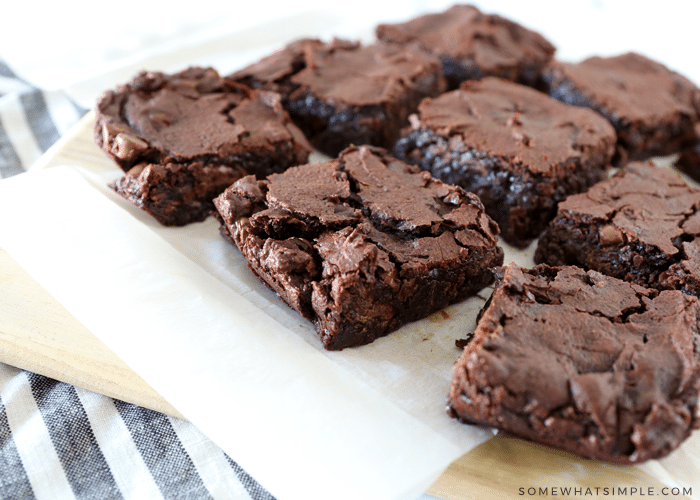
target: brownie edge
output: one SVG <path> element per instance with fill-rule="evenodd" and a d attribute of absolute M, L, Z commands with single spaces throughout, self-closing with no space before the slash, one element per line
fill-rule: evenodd
<path fill-rule="evenodd" d="M 259 181 L 250 176 L 242 178 L 214 200 L 222 234 L 239 249 L 253 272 L 289 305 L 314 324 L 325 349 L 336 350 L 369 343 L 408 322 L 417 320 L 476 293 L 493 281 L 493 269 L 503 263 L 503 250 L 497 246 L 498 227 L 486 214 L 478 197 L 458 187 L 445 184 L 414 167 L 390 157 L 381 149 L 364 146 L 347 148 L 333 161 L 299 166 Z"/>
<path fill-rule="evenodd" d="M 675 291 L 655 291 L 576 267 L 553 268 L 543 265 L 528 271 L 512 264 L 500 275 L 494 294 L 482 313 L 472 340 L 468 342 L 454 369 L 447 411 L 464 422 L 496 427 L 523 438 L 570 452 L 583 457 L 619 463 L 637 463 L 665 456 L 680 445 L 699 425 L 697 409 L 700 386 L 700 304 L 697 299 Z"/>

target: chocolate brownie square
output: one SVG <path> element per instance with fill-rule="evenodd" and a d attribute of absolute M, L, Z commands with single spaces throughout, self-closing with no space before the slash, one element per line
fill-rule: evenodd
<path fill-rule="evenodd" d="M 654 156 L 668 155 L 679 150 L 682 144 L 693 138 L 693 126 L 700 118 L 700 89 L 691 81 L 661 64 L 642 55 L 630 52 L 613 57 L 592 57 L 578 63 L 553 63 L 543 75 L 550 96 L 569 104 L 591 108 L 605 116 L 614 126 L 618 135 L 618 152 L 614 163 L 621 164 L 635 160 L 644 160 Z"/>
<path fill-rule="evenodd" d="M 674 290 L 660 292 L 576 267 L 551 268 L 543 265 L 527 271 L 512 263 L 499 278 L 495 291 L 482 313 L 474 333 L 454 367 L 448 406 L 450 414 L 465 422 L 495 427 L 520 437 L 589 458 L 621 463 L 636 463 L 665 456 L 680 445 L 700 424 L 697 411 L 700 388 L 700 304 L 697 299 Z"/>
<path fill-rule="evenodd" d="M 552 265 L 575 265 L 658 290 L 676 289 L 695 296 L 700 295 L 700 190 L 687 185 L 678 174 L 667 168 L 657 167 L 650 163 L 632 162 L 614 176 L 592 187 L 588 192 L 572 196 L 559 204 L 558 213 L 540 238 L 534 257 L 536 262 Z"/>
<path fill-rule="evenodd" d="M 164 225 L 181 225 L 204 219 L 213 209 L 212 199 L 242 176 L 250 174 L 261 176 L 307 161 L 311 148 L 302 133 L 292 122 L 280 104 L 280 96 L 271 92 L 253 90 L 223 78 L 213 69 L 192 67 L 172 75 L 156 72 L 141 72 L 129 83 L 104 93 L 97 103 L 95 141 L 127 174 L 113 183 L 112 187 L 120 194 L 149 213 Z"/>
<path fill-rule="evenodd" d="M 615 133 L 609 122 L 590 110 L 565 105 L 531 88 L 494 77 L 488 77 L 478 81 L 466 81 L 459 89 L 422 102 L 416 115 L 411 116 L 412 126 L 397 143 L 393 153 L 400 159 L 419 165 L 444 182 L 456 184 L 477 194 L 485 205 L 488 214 L 498 222 L 504 241 L 522 248 L 536 238 L 555 214 L 557 203 L 570 194 L 581 192 L 604 177 L 614 150 Z"/>
<path fill-rule="evenodd" d="M 338 39 L 325 43 L 318 40 L 303 39 L 298 40 L 256 63 L 230 75 L 231 78 L 253 87 L 271 89 L 282 94 L 284 107 L 309 138 L 314 146 L 324 153 L 335 157 L 346 146 L 364 144 L 391 148 L 400 135 L 400 131 L 407 123 L 407 118 L 424 97 L 438 95 L 446 89 L 439 59 L 413 46 L 389 46 L 381 44 L 365 45 Z"/>
<path fill-rule="evenodd" d="M 398 24 L 380 24 L 376 29 L 376 37 L 385 42 L 402 44 L 417 43 L 424 49 L 440 57 L 450 90 L 455 89 L 463 81 L 470 79 L 479 79 L 485 76 L 495 76 L 532 86 L 541 86 L 541 71 L 552 59 L 556 48 L 541 35 L 499 15 L 482 13 L 475 5 L 457 4 L 442 12 L 427 14 Z"/>
<path fill-rule="evenodd" d="M 215 199 L 223 235 L 237 246 L 253 272 L 289 305 L 314 324 L 324 347 L 330 351 L 367 344 L 408 322 L 420 319 L 446 306 L 476 293 L 493 280 L 492 269 L 503 262 L 503 250 L 497 246 L 498 227 L 486 214 L 478 197 L 457 187 L 444 184 L 427 173 L 388 156 L 384 150 L 367 146 L 352 147 L 342 152 L 336 160 L 289 168 L 285 173 L 271 175 L 264 181 L 245 176 Z"/>

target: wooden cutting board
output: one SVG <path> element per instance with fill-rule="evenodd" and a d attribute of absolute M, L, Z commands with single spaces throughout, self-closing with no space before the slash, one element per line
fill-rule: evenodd
<path fill-rule="evenodd" d="M 178 412 L 77 320 L 14 261 L 5 251 L 0 249 L 0 362 L 34 372 L 118 399 L 181 418 Z M 544 495 L 565 498 L 606 498 L 604 488 L 627 487 L 625 498 L 647 498 L 650 487 L 660 495 L 664 484 L 638 468 L 613 465 L 580 459 L 569 454 L 498 435 L 454 462 L 432 486 L 427 493 L 449 500 L 525 498 Z M 101 165 L 110 168 L 111 163 L 93 142 L 92 132 L 94 115 L 90 112 L 64 138 L 51 148 L 32 169 L 37 169 L 60 165 Z M 571 488 L 568 496 L 559 488 Z"/>

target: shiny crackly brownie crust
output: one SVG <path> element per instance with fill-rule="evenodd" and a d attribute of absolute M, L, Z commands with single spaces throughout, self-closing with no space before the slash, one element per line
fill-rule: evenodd
<path fill-rule="evenodd" d="M 541 87 L 541 74 L 543 69 L 553 58 L 555 47 L 540 34 L 499 15 L 482 13 L 475 5 L 457 4 L 442 12 L 427 14 L 402 23 L 377 25 L 376 32 L 377 38 L 385 42 L 402 44 L 417 43 L 425 50 L 440 57 L 449 89 L 456 89 L 461 82 L 470 79 L 480 79 L 486 76 L 495 76 L 535 87 Z"/>
<path fill-rule="evenodd" d="M 475 331 L 454 368 L 449 397 L 449 412 L 464 422 L 496 427 L 520 437 L 586 457 L 620 463 L 636 463 L 665 456 L 680 445 L 699 424 L 697 410 L 700 387 L 700 305 L 697 299 L 674 290 L 659 292 L 576 267 L 551 268 L 542 265 L 528 271 L 512 264 L 500 276 L 494 294 L 483 311 Z"/>
<path fill-rule="evenodd" d="M 223 235 L 237 246 L 254 272 L 289 305 L 314 324 L 325 348 L 335 350 L 369 343 L 408 322 L 422 318 L 446 306 L 476 293 L 493 280 L 492 269 L 503 262 L 503 252 L 497 245 L 498 228 L 475 195 L 433 179 L 430 175 L 387 155 L 384 150 L 364 146 L 347 148 L 336 160 L 296 167 L 257 182 L 253 177 L 244 177 L 215 199 Z"/>
<path fill-rule="evenodd" d="M 398 138 L 409 114 L 414 111 L 423 98 L 440 94 L 446 88 L 439 59 L 413 46 L 389 46 L 381 44 L 366 45 L 339 39 L 328 42 L 312 39 L 300 39 L 254 64 L 231 74 L 230 78 L 255 88 L 271 89 L 282 94 L 284 106 L 317 149 L 334 157 L 347 146 L 365 144 L 390 148 Z"/>
<path fill-rule="evenodd" d="M 700 89 L 691 81 L 661 64 L 637 53 L 631 52 L 612 57 L 592 57 L 578 63 L 554 63 L 544 71 L 543 77 L 547 90 L 551 96 L 568 104 L 591 108 L 605 117 L 614 126 L 618 136 L 617 153 L 613 162 L 622 165 L 629 161 L 645 160 L 655 156 L 665 156 L 676 152 L 694 136 L 693 126 L 700 120 Z"/>
<path fill-rule="evenodd" d="M 479 81 L 465 82 L 460 89 L 420 103 L 418 113 L 411 117 L 412 126 L 396 144 L 394 154 L 399 158 L 419 166 L 445 182 L 457 184 L 480 197 L 489 215 L 499 224 L 503 240 L 517 247 L 524 247 L 537 237 L 555 215 L 557 203 L 570 194 L 583 191 L 604 177 L 614 150 L 615 136 L 613 128 L 601 117 L 591 111 L 564 105 L 531 88 L 490 77 Z"/>
<path fill-rule="evenodd" d="M 306 161 L 311 147 L 280 105 L 280 96 L 271 92 L 253 90 L 223 78 L 213 69 L 194 67 L 172 75 L 156 72 L 142 72 L 127 84 L 104 93 L 98 102 L 95 127 L 95 141 L 127 174 L 113 183 L 112 187 L 121 195 L 148 212 L 164 225 L 180 225 L 204 219 L 213 208 L 211 200 L 239 178 L 249 174 L 263 176 Z"/>
<path fill-rule="evenodd" d="M 572 196 L 560 203 L 557 215 L 541 236 L 534 256 L 535 262 L 553 265 L 575 265 L 658 290 L 675 289 L 700 298 L 700 190 L 687 185 L 679 175 L 670 170 L 647 163 L 632 162 L 614 176 L 592 187 L 588 192 Z"/>

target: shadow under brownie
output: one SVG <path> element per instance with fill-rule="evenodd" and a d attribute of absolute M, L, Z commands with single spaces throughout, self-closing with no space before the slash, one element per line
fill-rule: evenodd
<path fill-rule="evenodd" d="M 494 294 L 482 312 L 475 332 L 455 366 L 449 397 L 449 412 L 464 422 L 496 427 L 523 438 L 568 451 L 583 457 L 621 463 L 636 463 L 665 456 L 680 445 L 699 425 L 697 409 L 700 386 L 700 302 L 675 290 L 659 292 L 576 267 L 551 268 L 543 265 L 527 271 L 511 263 L 499 278 Z"/>
<path fill-rule="evenodd" d="M 314 324 L 325 349 L 336 350 L 369 343 L 408 322 L 417 320 L 476 293 L 493 281 L 492 269 L 503 263 L 503 250 L 497 246 L 498 228 L 476 196 L 432 178 L 429 174 L 388 156 L 384 150 L 364 146 L 347 148 L 335 161 L 298 166 L 259 182 L 249 176 L 240 180 L 215 199 L 223 235 L 237 246 L 254 272 L 289 305 Z"/>
<path fill-rule="evenodd" d="M 303 134 L 292 122 L 280 104 L 280 96 L 272 92 L 253 90 L 221 77 L 214 69 L 194 67 L 172 75 L 156 72 L 141 72 L 130 82 L 104 94 L 97 103 L 95 138 L 97 145 L 127 173 L 111 185 L 118 193 L 150 214 L 164 225 L 182 225 L 204 219 L 213 208 L 212 199 L 243 175 L 253 174 L 263 176 L 306 161 L 311 149 Z"/>
<path fill-rule="evenodd" d="M 301 39 L 249 66 L 231 74 L 230 78 L 252 87 L 270 89 L 283 95 L 283 105 L 314 145 L 325 154 L 335 157 L 341 150 L 351 145 L 370 145 L 391 148 L 400 135 L 400 131 L 407 123 L 407 118 L 423 98 L 438 95 L 446 89 L 439 59 L 414 46 L 391 46 L 380 44 L 365 45 L 338 39 L 326 43 L 312 39 Z"/>
<path fill-rule="evenodd" d="M 423 49 L 440 57 L 449 88 L 454 90 L 463 80 L 480 79 L 486 76 L 495 76 L 535 87 L 541 87 L 541 72 L 553 57 L 556 48 L 541 35 L 499 15 L 482 13 L 475 5 L 457 4 L 442 12 L 427 14 L 402 23 L 378 25 L 376 29 L 377 38 L 385 42 L 401 44 L 418 43 Z"/>
<path fill-rule="evenodd" d="M 632 162 L 614 176 L 592 187 L 588 192 L 571 196 L 559 204 L 557 215 L 541 236 L 534 256 L 535 262 L 553 265 L 575 265 L 658 290 L 675 289 L 700 297 L 700 190 L 687 185 L 678 174 L 667 168 L 657 167 L 650 163 Z"/>
<path fill-rule="evenodd" d="M 499 224 L 503 240 L 517 247 L 524 247 L 537 237 L 556 213 L 556 204 L 570 194 L 580 192 L 604 178 L 614 151 L 615 133 L 611 125 L 602 117 L 591 110 L 565 105 L 531 88 L 493 77 L 464 82 L 460 89 L 421 102 L 417 114 L 410 117 L 412 127 L 403 131 L 403 138 L 397 142 L 393 153 L 400 159 L 418 165 L 446 183 L 456 184 L 478 195 L 484 204 L 488 213 Z"/>
<path fill-rule="evenodd" d="M 568 104 L 591 108 L 606 117 L 615 128 L 618 135 L 618 150 L 614 163 L 622 165 L 628 161 L 649 159 L 654 156 L 663 156 L 677 152 L 683 144 L 689 142 L 694 134 L 693 127 L 700 119 L 700 89 L 691 81 L 661 64 L 637 53 L 631 52 L 612 57 L 592 57 L 578 63 L 554 63 L 543 74 L 550 96 Z"/>

